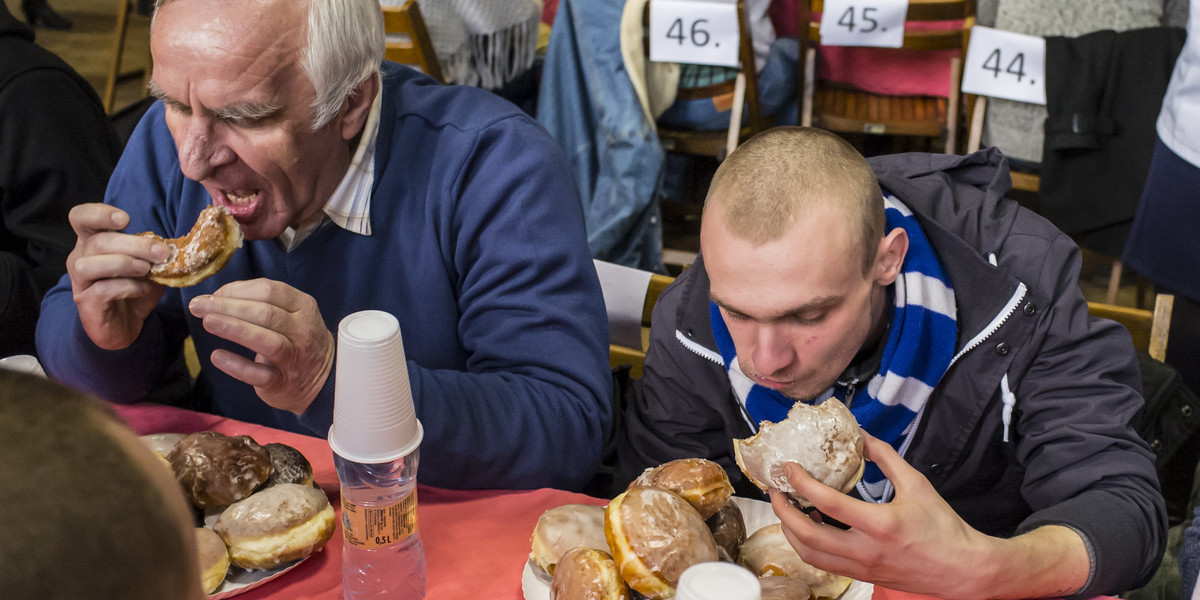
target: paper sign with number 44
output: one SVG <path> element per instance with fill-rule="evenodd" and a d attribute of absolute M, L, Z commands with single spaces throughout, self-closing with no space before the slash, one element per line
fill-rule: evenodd
<path fill-rule="evenodd" d="M 650 0 L 650 60 L 658 62 L 673 62 L 737 67 L 739 63 L 738 56 L 739 34 L 737 10 L 736 4 L 698 0 Z"/>
<path fill-rule="evenodd" d="M 973 26 L 971 33 L 961 88 L 962 92 L 1044 105 L 1046 101 L 1045 92 L 1045 42 L 1044 38 L 978 26 Z"/>
<path fill-rule="evenodd" d="M 825 0 L 820 26 L 822 44 L 830 46 L 864 46 L 897 48 L 902 47 L 908 0 Z"/>

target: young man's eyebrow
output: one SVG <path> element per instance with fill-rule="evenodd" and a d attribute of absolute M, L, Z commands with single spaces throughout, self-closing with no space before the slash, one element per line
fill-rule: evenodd
<path fill-rule="evenodd" d="M 814 310 L 819 310 L 835 304 L 841 300 L 840 296 L 831 295 L 818 297 L 799 305 L 787 308 L 774 314 L 752 317 L 756 319 L 772 320 L 786 317 Z M 749 317 L 751 316 L 716 297 L 710 293 L 710 300 L 719 307 L 732 314 Z"/>

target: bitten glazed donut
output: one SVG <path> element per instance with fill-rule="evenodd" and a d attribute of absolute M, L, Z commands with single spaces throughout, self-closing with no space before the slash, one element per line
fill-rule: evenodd
<path fill-rule="evenodd" d="M 335 528 L 335 513 L 324 492 L 318 488 L 297 484 L 280 484 L 267 488 L 231 505 L 220 514 L 212 529 L 227 543 L 232 564 L 247 569 L 271 569 L 288 562 L 304 558 L 321 549 L 332 536 Z"/>
<path fill-rule="evenodd" d="M 762 422 L 758 433 L 748 439 L 734 439 L 735 458 L 739 467 L 751 482 L 764 491 L 774 487 L 785 493 L 802 507 L 812 506 L 810 502 L 799 495 L 782 472 L 788 462 L 795 462 L 817 481 L 845 493 L 854 488 L 861 477 L 865 466 L 863 455 L 864 441 L 860 428 L 854 416 L 842 402 L 836 399 L 831 399 L 814 407 L 798 401 L 789 412 L 786 419 L 778 423 Z"/>
<path fill-rule="evenodd" d="M 166 286 L 180 288 L 194 285 L 214 274 L 224 267 L 234 252 L 242 246 L 243 236 L 240 227 L 223 206 L 209 206 L 200 213 L 195 224 L 187 235 L 179 238 L 165 239 L 151 232 L 144 232 L 140 235 L 164 242 L 172 248 L 166 261 L 152 266 L 149 275 L 150 280 Z"/>

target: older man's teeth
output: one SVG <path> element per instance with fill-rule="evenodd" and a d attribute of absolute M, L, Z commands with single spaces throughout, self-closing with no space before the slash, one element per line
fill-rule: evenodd
<path fill-rule="evenodd" d="M 245 195 L 240 195 L 233 193 L 228 193 L 227 191 L 226 196 L 232 204 L 244 205 L 252 202 L 256 194 L 252 193 Z"/>

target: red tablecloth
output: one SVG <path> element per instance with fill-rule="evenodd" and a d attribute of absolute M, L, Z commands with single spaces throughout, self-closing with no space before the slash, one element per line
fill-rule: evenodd
<path fill-rule="evenodd" d="M 545 510 L 568 503 L 606 504 L 604 500 L 551 488 L 529 491 L 457 491 L 418 486 L 418 524 L 427 559 L 427 600 L 523 600 L 521 577 L 530 549 L 530 535 L 539 517 Z M 330 448 L 325 440 L 215 416 L 159 405 L 115 405 L 116 410 L 138 434 L 175 432 L 184 433 L 212 430 L 231 435 L 249 435 L 261 444 L 280 441 L 298 449 L 312 462 L 316 482 L 327 494 L 341 519 L 339 486 Z M 340 526 L 324 550 L 273 581 L 237 596 L 238 600 L 341 600 L 341 573 L 342 535 Z M 935 600 L 927 596 L 892 591 L 875 586 L 872 600 Z"/>
<path fill-rule="evenodd" d="M 530 536 L 539 516 L 547 509 L 567 503 L 605 504 L 604 500 L 560 490 L 545 489 L 530 491 L 457 491 L 418 486 L 418 525 L 427 560 L 427 599 L 432 600 L 522 600 L 521 577 L 530 548 Z M 328 495 L 340 518 L 339 486 L 331 452 L 325 440 L 215 416 L 158 405 L 116 405 L 117 410 L 138 434 L 174 432 L 183 433 L 212 430 L 227 434 L 250 435 L 259 443 L 282 442 L 299 449 L 312 463 L 316 481 Z M 273 581 L 237 596 L 238 600 L 341 600 L 342 532 L 340 526 L 324 550 Z"/>

